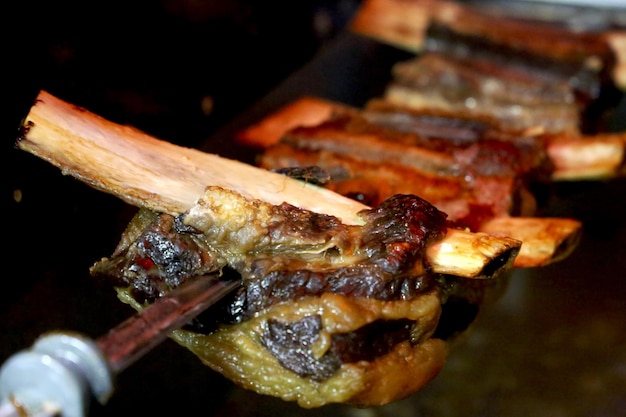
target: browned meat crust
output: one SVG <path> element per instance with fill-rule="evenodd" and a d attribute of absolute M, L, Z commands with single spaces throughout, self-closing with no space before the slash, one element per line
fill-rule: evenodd
<path fill-rule="evenodd" d="M 215 230 L 197 230 L 206 225 L 187 213 L 177 217 L 141 209 L 129 225 L 118 247 L 110 258 L 105 258 L 91 268 L 92 275 L 125 290 L 140 304 L 159 297 L 197 273 L 221 273 L 234 266 L 243 279 L 242 289 L 219 304 L 220 312 L 198 317 L 186 330 L 210 335 L 222 326 L 249 321 L 273 307 L 311 299 L 320 299 L 331 294 L 351 299 L 378 300 L 397 309 L 403 303 L 408 307 L 422 297 L 437 297 L 443 308 L 424 323 L 411 317 L 379 318 L 347 331 L 330 331 L 320 314 L 308 314 L 293 321 L 277 317 L 268 318 L 258 341 L 287 371 L 316 383 L 323 383 L 339 372 L 345 364 L 376 363 L 405 345 L 417 350 L 420 345 L 428 346 L 434 332 L 443 340 L 450 341 L 472 322 L 491 284 L 487 281 L 473 285 L 460 284 L 457 279 L 431 273 L 424 257 L 427 247 L 442 239 L 447 231 L 447 216 L 424 200 L 412 195 L 396 195 L 376 207 L 362 212 L 364 226 L 345 226 L 330 216 L 316 214 L 288 205 L 266 207 L 270 210 L 264 231 L 241 240 L 243 247 L 235 248 L 231 237 L 215 238 Z M 315 348 L 322 337 L 329 337 L 328 345 L 321 356 Z M 347 308 L 342 315 L 361 314 Z M 442 326 L 438 326 L 438 317 L 445 317 Z"/>
<path fill-rule="evenodd" d="M 253 237 L 255 244 L 246 246 L 247 241 L 233 242 L 227 237 L 228 245 L 221 244 L 210 237 L 211 231 L 178 226 L 186 221 L 184 216 L 177 218 L 144 210 L 139 212 L 129 226 L 121 243 L 110 258 L 105 258 L 92 267 L 91 271 L 94 276 L 111 282 L 115 286 L 131 287 L 132 296 L 139 302 L 152 301 L 191 277 L 199 274 L 216 273 L 228 265 L 237 270 L 244 279 L 244 291 L 240 292 L 233 303 L 244 308 L 230 308 L 230 322 L 239 322 L 277 303 L 307 296 L 317 296 L 329 292 L 346 296 L 396 300 L 410 299 L 431 288 L 433 281 L 427 265 L 423 263 L 426 248 L 446 235 L 447 227 L 446 215 L 424 200 L 412 195 L 397 195 L 385 201 L 377 207 L 363 212 L 364 226 L 345 226 L 332 217 L 301 210 L 287 204 L 273 207 L 269 227 L 257 237 Z M 242 251 L 241 259 L 232 260 L 234 251 Z M 236 243 L 247 247 L 235 248 Z"/>

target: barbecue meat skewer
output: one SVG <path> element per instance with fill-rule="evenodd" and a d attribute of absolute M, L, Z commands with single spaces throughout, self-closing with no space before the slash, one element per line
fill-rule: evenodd
<path fill-rule="evenodd" d="M 299 181 L 243 163 L 158 140 L 132 127 L 118 125 L 42 91 L 27 116 L 17 146 L 59 167 L 64 174 L 71 175 L 95 188 L 112 194 L 132 205 L 176 216 L 190 209 L 204 192 L 208 184 L 234 191 L 242 196 L 278 205 L 285 202 L 303 209 L 335 216 L 347 225 L 357 225 L 363 222 L 357 214 L 368 206 L 315 185 Z M 491 262 L 499 258 L 501 267 L 514 260 L 519 242 L 505 237 L 496 237 L 449 228 L 445 239 L 459 250 L 453 263 L 449 264 L 448 254 L 439 251 L 440 247 L 435 245 L 427 250 L 426 256 L 435 272 L 450 273 L 465 277 L 480 277 L 483 269 L 498 271 Z M 466 261 L 462 259 L 464 242 L 471 246 L 473 240 L 477 246 L 490 246 L 494 251 L 482 255 L 468 248 Z"/>
<path fill-rule="evenodd" d="M 397 195 L 374 209 L 322 188 L 244 164 L 163 142 L 132 128 L 112 123 L 86 110 L 41 92 L 26 118 L 17 146 L 59 167 L 64 172 L 141 208 L 127 229 L 112 256 L 96 262 L 91 271 L 95 277 L 109 280 L 116 286 L 120 298 L 137 309 L 198 273 L 239 273 L 243 279 L 243 290 L 225 301 L 224 316 L 178 331 L 171 337 L 194 352 L 204 363 L 247 388 L 312 407 L 338 401 L 366 405 L 384 404 L 407 395 L 422 387 L 439 372 L 447 356 L 450 345 L 472 320 L 488 291 L 502 280 L 465 278 L 493 278 L 510 269 L 522 243 L 512 238 L 449 228 L 445 214 L 414 195 Z M 456 315 L 445 306 L 462 303 L 475 313 Z M 458 326 L 442 328 L 439 324 L 442 317 Z M 267 370 L 263 376 L 258 373 L 259 366 Z"/>

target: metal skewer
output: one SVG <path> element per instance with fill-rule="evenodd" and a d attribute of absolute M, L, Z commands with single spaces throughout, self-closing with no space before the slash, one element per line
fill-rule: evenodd
<path fill-rule="evenodd" d="M 40 336 L 30 349 L 18 353 L 9 358 L 0 369 L 0 417 L 40 417 L 49 416 L 82 417 L 87 414 L 90 397 L 96 398 L 101 404 L 105 404 L 113 393 L 113 378 L 167 338 L 172 331 L 181 327 L 240 285 L 240 280 L 220 281 L 214 276 L 199 276 L 156 301 L 94 341 L 86 336 L 74 332 L 56 331 Z"/>

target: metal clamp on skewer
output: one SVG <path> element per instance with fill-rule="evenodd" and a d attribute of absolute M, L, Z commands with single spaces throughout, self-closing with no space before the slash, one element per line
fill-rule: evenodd
<path fill-rule="evenodd" d="M 0 409 L 0 416 L 23 415 L 32 416 L 49 415 L 82 416 L 88 408 L 89 400 L 92 395 L 104 404 L 113 392 L 113 375 L 106 359 L 94 341 L 79 334 L 59 332 L 47 334 L 39 338 L 30 349 L 15 354 L 6 361 L 0 372 L 0 392 L 2 396 L 3 405 Z M 7 400 L 14 410 L 7 406 Z"/>
<path fill-rule="evenodd" d="M 214 276 L 202 276 L 191 280 L 186 284 L 154 302 L 95 341 L 81 334 L 72 332 L 51 332 L 38 338 L 30 349 L 19 352 L 8 359 L 0 370 L 0 417 L 38 417 L 49 416 L 82 417 L 86 415 L 92 397 L 104 405 L 114 392 L 114 377 L 164 340 L 174 330 L 183 326 L 193 318 L 240 285 L 240 281 L 220 281 Z"/>

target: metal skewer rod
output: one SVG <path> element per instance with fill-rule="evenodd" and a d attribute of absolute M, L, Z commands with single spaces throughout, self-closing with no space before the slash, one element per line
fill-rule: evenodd
<path fill-rule="evenodd" d="M 112 329 L 106 334 L 97 339 L 96 343 L 106 358 L 113 373 L 118 373 L 125 369 L 168 337 L 171 332 L 181 327 L 240 285 L 240 281 L 221 281 L 204 276 L 195 279 L 174 291 L 167 296 L 161 297 L 152 304 Z"/>

